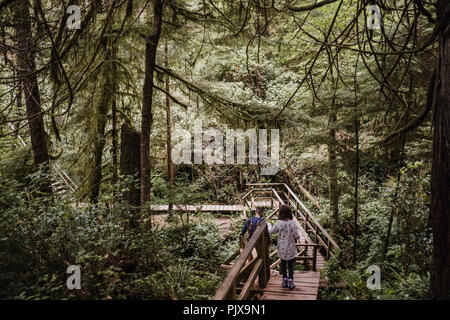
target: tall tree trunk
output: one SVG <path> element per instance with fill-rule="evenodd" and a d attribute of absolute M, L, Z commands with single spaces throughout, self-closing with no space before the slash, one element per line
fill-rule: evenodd
<path fill-rule="evenodd" d="M 124 192 L 123 199 L 127 201 L 131 207 L 130 227 L 135 227 L 139 225 L 139 220 L 140 190 L 138 181 L 140 181 L 141 172 L 140 153 L 139 154 L 140 146 L 140 133 L 132 128 L 129 124 L 124 123 L 121 128 L 120 155 L 120 171 L 122 176 L 131 176 L 135 179 L 132 184 L 128 186 L 127 191 Z"/>
<path fill-rule="evenodd" d="M 12 7 L 15 25 L 15 33 L 17 44 L 17 54 L 18 66 L 17 75 L 20 80 L 23 89 L 29 128 L 30 129 L 31 145 L 33 154 L 35 171 L 42 167 L 49 173 L 49 158 L 46 137 L 47 135 L 45 131 L 38 82 L 36 71 L 35 54 L 35 43 L 33 43 L 31 20 L 29 9 L 29 5 L 27 0 L 18 0 Z M 40 187 L 41 191 L 45 193 L 52 193 L 51 185 L 49 175 L 43 181 Z"/>
<path fill-rule="evenodd" d="M 113 97 L 112 106 L 112 156 L 113 162 L 112 183 L 116 185 L 118 178 L 118 143 L 117 122 L 117 102 L 116 97 Z"/>
<path fill-rule="evenodd" d="M 356 99 L 355 102 L 355 143 L 355 149 L 356 153 L 355 158 L 355 168 L 354 191 L 354 207 L 353 211 L 354 215 L 354 229 L 353 250 L 352 261 L 355 265 L 357 258 L 357 246 L 358 224 L 358 198 L 359 176 L 359 164 L 360 160 L 359 155 L 359 122 L 358 107 Z"/>
<path fill-rule="evenodd" d="M 102 178 L 102 163 L 103 151 L 105 144 L 105 129 L 107 121 L 107 116 L 109 107 L 112 101 L 112 97 L 114 93 L 114 83 L 112 62 L 111 51 L 112 53 L 111 44 L 112 46 L 111 39 L 107 39 L 107 46 L 105 54 L 105 61 L 102 67 L 101 78 L 104 81 L 100 98 L 96 107 L 96 111 L 93 118 L 94 122 L 94 166 L 91 181 L 91 192 L 90 199 L 92 203 L 97 204 L 98 200 Z"/>
<path fill-rule="evenodd" d="M 439 21 L 439 53 L 436 97 L 434 115 L 434 131 L 431 187 L 432 191 L 432 209 L 433 249 L 433 258 L 431 272 L 431 294 L 434 299 L 450 299 L 450 109 L 450 2 L 447 0 L 440 0 L 437 5 L 437 14 Z"/>
<path fill-rule="evenodd" d="M 388 226 L 385 239 L 383 250 L 383 260 L 385 259 L 389 245 L 392 228 L 393 223 L 394 219 L 394 216 L 397 210 L 397 201 L 399 184 L 400 184 L 402 170 L 401 170 L 403 166 L 404 152 L 406 141 L 406 139 L 407 135 L 405 134 L 403 138 L 401 154 L 400 158 L 400 162 L 397 173 L 396 185 L 394 191 L 394 193 L 392 199 L 392 206 L 389 219 Z"/>
<path fill-rule="evenodd" d="M 112 109 L 111 113 L 112 117 L 112 157 L 113 161 L 112 184 L 115 185 L 118 180 L 118 143 L 117 120 L 117 98 L 116 94 L 117 90 L 117 85 L 114 81 L 114 89 L 113 87 L 114 93 L 112 99 Z M 116 74 L 117 68 L 115 61 L 117 52 L 114 46 L 112 54 L 113 66 L 112 66 L 114 74 Z"/>
<path fill-rule="evenodd" d="M 329 174 L 328 188 L 330 204 L 330 214 L 333 221 L 332 232 L 335 236 L 338 232 L 339 228 L 339 213 L 338 202 L 339 198 L 338 187 L 337 154 L 337 149 L 336 132 L 335 128 L 337 119 L 336 114 L 335 97 L 334 95 L 330 112 L 330 116 L 328 134 L 329 134 L 328 141 L 328 176 Z"/>
<path fill-rule="evenodd" d="M 172 148 L 171 143 L 171 109 L 169 93 L 170 91 L 169 75 L 166 73 L 165 82 L 165 89 L 167 93 L 166 96 L 166 120 L 167 142 L 167 166 L 169 186 L 169 210 L 173 209 L 172 208 L 173 200 L 173 176 L 172 161 L 171 152 Z M 168 45 L 166 40 L 165 45 L 165 67 L 168 68 Z"/>
<path fill-rule="evenodd" d="M 157 48 L 161 32 L 162 16 L 163 4 L 162 0 L 154 0 L 154 5 L 153 10 L 154 14 L 153 21 L 153 31 L 146 39 L 145 64 L 145 72 L 143 90 L 143 100 L 141 126 L 140 159 L 141 157 L 141 205 L 144 206 L 150 199 L 150 133 L 152 121 L 152 105 L 153 83 L 153 77 L 156 61 Z"/>

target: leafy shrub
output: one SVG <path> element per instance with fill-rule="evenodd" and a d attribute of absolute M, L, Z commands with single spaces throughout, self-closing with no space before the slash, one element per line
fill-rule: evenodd
<path fill-rule="evenodd" d="M 183 226 L 171 224 L 164 228 L 149 228 L 143 223 L 135 228 L 131 228 L 129 222 L 131 215 L 136 210 L 121 200 L 121 193 L 126 192 L 126 188 L 119 190 L 114 206 L 76 207 L 52 196 L 30 196 L 28 187 L 16 181 L 0 176 L 0 206 L 1 210 L 0 227 L 0 298 L 27 299 L 98 299 L 211 298 L 225 273 L 217 267 L 228 253 L 222 246 L 222 236 L 217 226 L 209 222 L 191 222 Z M 65 284 L 67 277 L 66 268 L 73 263 L 81 268 L 81 290 L 68 290 Z M 30 181 L 39 181 L 38 174 L 26 178 Z"/>

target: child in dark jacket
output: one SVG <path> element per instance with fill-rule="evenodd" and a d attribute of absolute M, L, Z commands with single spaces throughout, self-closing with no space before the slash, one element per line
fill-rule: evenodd
<path fill-rule="evenodd" d="M 256 208 L 255 212 L 255 216 L 248 219 L 247 220 L 244 225 L 241 231 L 241 235 L 244 236 L 248 229 L 248 239 L 250 239 L 253 234 L 261 223 L 265 221 L 262 217 L 263 212 L 262 208 Z"/>

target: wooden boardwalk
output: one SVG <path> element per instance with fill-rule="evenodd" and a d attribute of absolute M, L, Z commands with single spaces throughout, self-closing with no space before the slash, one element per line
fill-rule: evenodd
<path fill-rule="evenodd" d="M 268 226 L 265 222 L 259 227 L 248 241 L 244 238 L 240 237 L 240 248 L 227 259 L 221 266 L 229 270 L 228 274 L 216 292 L 214 299 L 219 300 L 237 299 L 239 300 L 257 298 L 264 300 L 317 300 L 319 294 L 320 278 L 319 270 L 323 268 L 326 261 L 330 256 L 334 256 L 340 248 L 305 205 L 292 191 L 285 183 L 259 183 L 257 184 L 249 184 L 252 188 L 242 199 L 249 209 L 262 206 L 271 207 L 275 210 L 266 218 L 266 222 L 275 222 L 281 204 L 289 204 L 293 212 L 300 234 L 300 240 L 297 244 L 299 252 L 296 258 L 296 263 L 301 262 L 309 271 L 295 270 L 294 275 L 295 289 L 282 288 L 282 276 L 279 271 L 280 259 L 270 264 L 271 259 L 277 254 L 276 250 L 270 253 L 266 234 Z"/>
<path fill-rule="evenodd" d="M 300 243 L 313 243 L 313 242 L 303 227 L 299 224 L 298 223 L 298 228 L 300 232 Z M 316 262 L 316 268 L 321 269 L 323 268 L 326 261 L 323 255 L 318 251 L 317 253 Z M 310 246 L 309 248 L 308 246 L 306 254 L 311 256 L 312 254 L 312 250 L 313 250 Z"/>
<path fill-rule="evenodd" d="M 249 207 L 245 205 L 231 205 L 209 204 L 202 204 L 200 205 L 173 205 L 172 210 L 177 211 L 190 211 L 197 212 L 195 211 L 208 212 L 242 212 L 245 210 L 249 210 Z M 154 211 L 161 212 L 170 210 L 168 203 L 163 205 L 151 205 L 149 210 Z M 268 201 L 254 201 L 252 210 L 256 207 L 270 207 L 272 202 Z"/>
<path fill-rule="evenodd" d="M 294 273 L 294 280 L 295 288 L 292 290 L 282 287 L 282 276 L 277 272 L 272 272 L 266 287 L 263 290 L 261 300 L 317 300 L 320 277 L 320 272 L 308 271 L 296 271 Z"/>
<path fill-rule="evenodd" d="M 210 205 L 173 205 L 172 210 L 177 211 L 190 211 L 197 212 L 195 211 L 208 212 L 241 212 L 244 210 L 244 206 L 240 205 L 216 205 L 212 204 Z M 169 205 L 151 205 L 150 208 L 153 211 L 169 211 Z"/>
<path fill-rule="evenodd" d="M 271 274 L 266 287 L 262 291 L 261 300 L 317 300 L 320 278 L 320 271 L 304 271 L 294 270 L 294 283 L 296 287 L 292 290 L 282 287 L 282 276 L 279 271 L 275 269 L 271 269 Z M 300 243 L 312 243 L 310 238 L 302 226 L 298 223 L 298 228 L 301 236 Z M 323 269 L 326 260 L 318 250 L 316 257 L 316 269 Z M 306 252 L 306 256 L 312 256 L 312 247 L 307 247 Z M 312 262 L 308 260 L 307 265 L 311 266 Z"/>

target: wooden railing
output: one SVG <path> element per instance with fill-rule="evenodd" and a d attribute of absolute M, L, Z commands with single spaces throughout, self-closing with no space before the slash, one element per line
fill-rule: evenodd
<path fill-rule="evenodd" d="M 58 182 L 59 179 L 60 183 L 62 183 L 66 190 L 64 191 L 70 192 L 70 193 L 72 197 L 77 190 L 78 190 L 78 186 L 75 183 L 69 176 L 61 167 L 60 165 L 55 162 L 51 162 L 51 166 L 54 172 L 57 176 L 55 177 Z M 11 135 L 13 135 L 17 138 L 21 145 L 26 147 L 28 145 L 27 144 L 23 138 L 17 133 L 16 132 L 14 127 L 12 123 L 8 122 L 8 124 L 10 128 Z M 55 188 L 55 186 L 59 184 L 57 183 L 52 183 L 52 187 Z M 55 190 L 53 191 L 57 192 L 60 190 Z"/>
<path fill-rule="evenodd" d="M 271 202 L 271 206 L 273 206 L 273 202 L 272 191 L 266 188 L 252 188 L 249 192 L 242 197 L 242 199 L 249 209 L 252 210 L 255 208 L 255 198 L 256 196 L 258 200 L 263 201 L 269 201 Z"/>
<path fill-rule="evenodd" d="M 287 202 L 293 210 L 294 215 L 302 225 L 305 230 L 312 238 L 313 243 L 321 245 L 325 251 L 326 259 L 330 258 L 330 255 L 334 256 L 336 252 L 340 249 L 336 242 L 335 242 L 329 234 L 317 220 L 310 211 L 291 189 L 286 183 L 253 183 L 247 185 L 253 188 L 243 197 L 244 202 L 249 206 L 247 198 L 252 196 L 256 192 L 261 193 L 266 192 L 271 194 L 272 198 L 272 206 L 276 208 L 268 217 L 269 220 L 271 218 L 277 213 L 280 206 L 286 202 L 281 199 L 280 193 L 284 196 Z M 254 197 L 252 197 L 252 201 L 254 202 Z"/>
<path fill-rule="evenodd" d="M 296 245 L 299 249 L 299 253 L 294 259 L 297 261 L 310 262 L 312 271 L 317 271 L 317 251 L 322 245 L 311 243 L 297 243 Z M 281 263 L 281 259 L 279 259 L 269 266 L 271 270 L 275 268 Z M 276 250 L 271 253 L 270 252 L 269 258 L 270 257 L 274 256 L 277 252 Z M 312 250 L 312 254 L 308 256 L 308 250 L 311 246 Z"/>
<path fill-rule="evenodd" d="M 233 256 L 228 259 L 226 263 L 230 262 L 239 255 L 238 259 L 229 272 L 227 276 L 217 291 L 214 298 L 216 300 L 244 300 L 248 298 L 252 290 L 256 287 L 261 290 L 266 287 L 268 281 L 270 276 L 269 255 L 269 242 L 267 236 L 267 225 L 264 221 L 256 230 L 241 252 L 238 252 Z M 255 249 L 256 251 L 256 257 L 249 259 Z M 256 279 L 259 282 L 256 284 Z"/>
<path fill-rule="evenodd" d="M 305 239 L 305 243 L 296 243 L 300 253 L 294 259 L 307 262 L 316 272 L 318 251 L 325 250 L 327 259 L 339 248 L 336 243 L 302 202 L 285 183 L 254 183 L 249 185 L 252 189 L 244 195 L 242 199 L 244 203 L 252 211 L 259 205 L 274 207 L 274 210 L 265 220 L 275 219 L 281 205 L 288 204 L 293 208 L 294 218 Z M 240 300 L 248 298 L 252 290 L 261 290 L 266 286 L 271 270 L 275 268 L 281 263 L 281 259 L 276 260 L 273 264 L 269 265 L 270 258 L 274 257 L 277 253 L 276 249 L 269 254 L 269 243 L 267 237 L 267 225 L 265 221 L 256 231 L 248 242 L 244 238 L 240 237 L 240 248 L 223 263 L 222 267 L 230 270 L 227 276 L 216 293 L 214 299 L 219 300 Z M 231 262 L 238 257 L 235 265 Z M 256 248 L 256 257 L 253 256 Z M 255 284 L 258 278 L 258 285 Z"/>

